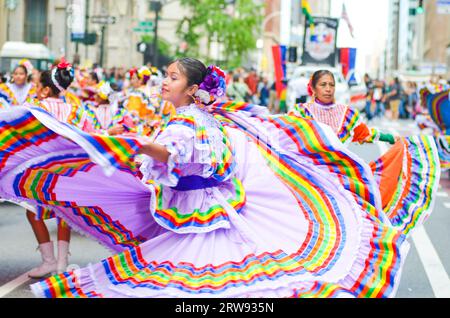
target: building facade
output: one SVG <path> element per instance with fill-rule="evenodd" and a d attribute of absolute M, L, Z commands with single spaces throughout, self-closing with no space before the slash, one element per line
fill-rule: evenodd
<path fill-rule="evenodd" d="M 450 12 L 442 12 L 438 6 L 438 0 L 429 0 L 424 2 L 425 10 L 424 33 L 427 35 L 423 38 L 422 67 L 423 69 L 429 71 L 431 68 L 431 73 L 445 75 L 449 76 L 450 72 L 450 66 L 447 57 L 448 47 L 450 44 Z"/>
<path fill-rule="evenodd" d="M 17 6 L 12 10 L 7 10 L 5 6 L 6 0 L 0 0 L 0 47 L 6 41 L 19 41 L 45 44 L 56 58 L 63 56 L 72 61 L 78 56 L 81 64 L 88 65 L 102 61 L 105 67 L 120 66 L 129 67 L 142 65 L 144 60 L 143 54 L 137 51 L 137 44 L 146 36 L 153 36 L 151 29 L 138 31 L 140 21 L 154 21 L 155 17 L 147 0 L 16 0 Z M 179 1 L 173 1 L 163 6 L 160 13 L 158 37 L 169 43 L 174 53 L 179 42 L 176 33 L 177 25 L 186 12 L 180 5 Z M 97 37 L 96 43 L 92 45 L 72 42 L 71 37 L 74 15 L 87 10 L 88 20 L 82 19 L 85 26 L 83 31 L 87 28 L 88 33 L 95 33 Z M 115 18 L 115 23 L 106 25 L 98 24 L 91 17 L 110 16 Z M 83 6 L 82 10 L 76 10 L 75 6 Z M 102 33 L 103 37 L 103 51 L 102 48 Z"/>
<path fill-rule="evenodd" d="M 439 8 L 439 4 L 437 0 L 431 0 L 423 1 L 423 12 L 416 11 L 419 4 L 419 0 L 390 0 L 389 17 L 390 15 L 386 59 L 387 74 L 392 76 L 401 73 L 439 74 L 443 75 L 450 71 L 450 65 L 448 64 L 447 49 L 450 43 L 450 15 Z"/>
<path fill-rule="evenodd" d="M 0 0 L 0 49 L 2 46 L 7 38 L 7 34 L 8 22 L 7 20 L 8 10 L 6 7 L 6 1 L 4 0 Z"/>

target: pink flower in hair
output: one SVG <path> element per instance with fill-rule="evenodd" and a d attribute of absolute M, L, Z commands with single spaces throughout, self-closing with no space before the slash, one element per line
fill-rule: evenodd
<path fill-rule="evenodd" d="M 72 67 L 72 65 L 66 61 L 64 57 L 62 57 L 60 63 L 56 66 L 60 69 L 67 69 L 71 67 Z"/>

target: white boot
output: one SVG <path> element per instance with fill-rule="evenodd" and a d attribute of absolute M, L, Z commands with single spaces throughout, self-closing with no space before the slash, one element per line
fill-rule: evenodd
<path fill-rule="evenodd" d="M 63 273 L 67 271 L 68 261 L 68 255 L 70 255 L 69 250 L 69 242 L 60 240 L 59 242 L 58 240 L 58 248 L 57 269 L 57 273 L 59 274 Z"/>
<path fill-rule="evenodd" d="M 54 249 L 53 242 L 49 242 L 40 244 L 38 248 L 40 251 L 43 262 L 39 267 L 35 268 L 28 273 L 29 278 L 41 278 L 47 275 L 56 271 L 57 266 L 57 262 L 54 255 Z"/>

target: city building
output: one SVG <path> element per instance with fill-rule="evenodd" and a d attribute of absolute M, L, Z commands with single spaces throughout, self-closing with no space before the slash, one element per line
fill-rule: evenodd
<path fill-rule="evenodd" d="M 424 32 L 427 36 L 423 38 L 423 50 L 421 58 L 422 62 L 420 66 L 422 70 L 429 71 L 434 74 L 446 75 L 450 74 L 450 65 L 448 62 L 448 47 L 450 44 L 450 13 L 448 1 L 427 0 L 429 1 L 424 1 L 424 11 L 425 17 L 424 28 Z M 447 10 L 443 10 L 446 6 Z"/>
<path fill-rule="evenodd" d="M 390 0 L 389 15 L 389 26 L 386 57 L 386 67 L 388 75 L 393 76 L 400 74 L 439 74 L 443 75 L 449 72 L 450 67 L 447 60 L 447 48 L 450 43 L 450 21 L 449 17 L 450 13 L 440 8 L 446 3 L 438 0 L 417 1 L 419 0 Z M 419 8 L 421 2 L 423 6 Z"/>
<path fill-rule="evenodd" d="M 7 21 L 8 10 L 6 7 L 6 1 L 4 0 L 0 0 L 0 48 L 6 40 L 7 38 L 7 30 L 8 26 Z"/>
<path fill-rule="evenodd" d="M 154 25 L 155 15 L 148 0 L 11 0 L 16 4 L 13 10 L 8 10 L 5 5 L 8 0 L 0 0 L 0 47 L 7 41 L 21 41 L 31 43 L 41 43 L 46 45 L 55 57 L 65 56 L 72 61 L 78 57 L 82 65 L 90 65 L 102 61 L 105 67 L 119 66 L 129 67 L 142 65 L 144 59 L 143 54 L 137 51 L 137 44 L 142 41 L 144 36 L 153 37 L 153 27 L 141 27 L 140 22 L 150 23 Z M 158 37 L 168 42 L 170 47 L 175 49 L 179 44 L 176 34 L 177 24 L 185 14 L 185 9 L 181 7 L 179 1 L 165 1 L 160 13 Z M 92 34 L 96 37 L 95 43 L 91 45 L 73 42 L 72 37 L 74 23 L 82 24 L 77 27 Z M 99 17 L 111 17 L 115 20 L 113 24 L 99 24 Z M 86 14 L 89 18 L 86 24 Z"/>

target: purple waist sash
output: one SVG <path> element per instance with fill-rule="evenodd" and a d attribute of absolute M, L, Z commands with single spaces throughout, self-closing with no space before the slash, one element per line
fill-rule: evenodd
<path fill-rule="evenodd" d="M 185 177 L 181 177 L 178 182 L 177 186 L 171 188 L 178 191 L 186 191 L 202 189 L 215 187 L 219 185 L 220 183 L 221 182 L 213 178 L 205 178 L 198 176 L 187 176 Z"/>

